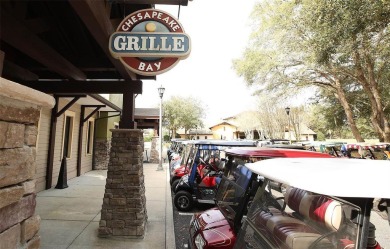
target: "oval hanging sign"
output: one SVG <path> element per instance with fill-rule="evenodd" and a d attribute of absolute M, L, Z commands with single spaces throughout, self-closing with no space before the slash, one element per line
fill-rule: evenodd
<path fill-rule="evenodd" d="M 130 70 L 140 75 L 151 76 L 157 75 L 167 71 L 174 67 L 180 60 L 188 57 L 191 50 L 191 43 L 190 38 L 185 32 L 179 21 L 164 11 L 153 9 L 145 9 L 133 13 L 129 15 L 121 22 L 116 31 L 110 36 L 109 45 L 110 52 L 114 58 L 118 59 Z"/>

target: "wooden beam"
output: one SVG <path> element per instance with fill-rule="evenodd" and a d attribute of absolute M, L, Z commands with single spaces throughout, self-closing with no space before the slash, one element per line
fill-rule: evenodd
<path fill-rule="evenodd" d="M 14 18 L 12 13 L 9 13 L 1 7 L 1 24 L 0 35 L 5 42 L 21 51 L 48 68 L 66 78 L 78 80 L 84 80 L 87 78 L 85 74 L 56 51 L 37 36 L 24 24 Z"/>
<path fill-rule="evenodd" d="M 137 124 L 134 120 L 135 100 L 135 95 L 131 92 L 124 92 L 123 95 L 123 105 L 121 118 L 119 124 L 119 128 L 122 129 L 137 129 Z"/>
<path fill-rule="evenodd" d="M 55 100 L 55 105 L 51 111 L 50 131 L 49 131 L 48 152 L 47 160 L 46 175 L 46 184 L 45 189 L 50 189 L 52 186 L 52 178 L 53 172 L 55 144 L 56 140 L 56 136 L 57 116 L 56 116 L 58 109 L 59 96 L 54 96 Z"/>
<path fill-rule="evenodd" d="M 109 107 L 113 109 L 114 110 L 116 111 L 107 111 L 110 112 L 121 112 L 122 110 L 122 109 L 111 102 L 105 98 L 98 94 L 89 94 L 89 96 L 97 100 L 103 104 L 104 104 Z"/>
<path fill-rule="evenodd" d="M 80 176 L 81 174 L 81 165 L 82 151 L 83 131 L 84 127 L 84 123 L 101 108 L 106 106 L 104 105 L 82 105 L 81 108 L 80 118 L 79 131 L 78 147 L 77 160 L 77 166 L 76 164 L 77 172 L 77 176 Z M 90 107 L 95 107 L 95 108 L 90 114 L 85 117 L 85 109 Z M 89 141 L 86 141 L 86 145 L 88 142 Z"/>
<path fill-rule="evenodd" d="M 82 97 L 86 97 L 86 95 L 77 95 L 79 96 L 74 96 L 74 99 L 73 99 L 64 106 L 61 110 L 56 113 L 56 116 L 57 118 L 63 114 L 67 110 Z"/>
<path fill-rule="evenodd" d="M 106 105 L 84 105 L 81 107 L 88 108 L 95 107 L 95 108 L 90 114 L 85 117 L 84 116 L 82 121 L 85 122 L 89 120 L 89 118 L 90 118 L 98 111 L 99 111 L 100 108 L 106 107 Z"/>
<path fill-rule="evenodd" d="M 47 93 L 82 93 L 91 94 L 95 93 L 120 94 L 125 92 L 142 93 L 142 81 L 137 80 L 135 81 L 25 81 L 21 82 L 21 84 L 40 91 Z"/>
<path fill-rule="evenodd" d="M 0 78 L 2 75 L 3 68 L 4 62 L 4 52 L 0 50 Z"/>
<path fill-rule="evenodd" d="M 83 22 L 102 49 L 123 78 L 126 80 L 137 80 L 137 75 L 133 72 L 129 71 L 118 59 L 113 58 L 109 50 L 109 38 L 112 33 L 116 30 L 112 25 L 108 14 L 106 10 L 106 1 L 81 0 L 76 1 L 68 1 Z"/>
<path fill-rule="evenodd" d="M 157 123 L 141 122 L 137 120 L 134 120 L 137 122 L 137 126 L 139 129 L 146 128 L 158 128 L 158 124 Z"/>
<path fill-rule="evenodd" d="M 78 143 L 77 161 L 77 166 L 76 164 L 77 172 L 77 176 L 80 176 L 81 174 L 81 165 L 82 149 L 83 131 L 84 125 L 84 121 L 83 121 L 85 113 L 85 107 L 81 106 L 80 119 L 79 126 Z"/>
<path fill-rule="evenodd" d="M 5 62 L 4 60 L 4 70 L 5 74 L 11 78 L 13 80 L 19 81 L 20 80 L 35 81 L 39 79 L 39 76 L 24 68 L 17 65 L 12 62 L 6 60 Z"/>

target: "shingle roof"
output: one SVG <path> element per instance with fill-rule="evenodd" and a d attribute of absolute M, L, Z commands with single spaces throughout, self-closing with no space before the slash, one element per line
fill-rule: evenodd
<path fill-rule="evenodd" d="M 135 111 L 134 116 L 137 117 L 153 117 L 158 119 L 159 117 L 159 108 L 135 108 Z"/>

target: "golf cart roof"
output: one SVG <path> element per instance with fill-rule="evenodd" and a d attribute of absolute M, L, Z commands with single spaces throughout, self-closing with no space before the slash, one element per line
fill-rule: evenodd
<path fill-rule="evenodd" d="M 352 144 L 347 144 L 344 146 L 348 149 L 360 149 L 358 148 L 367 149 L 381 148 L 385 148 L 389 146 L 390 146 L 390 143 L 356 143 Z"/>
<path fill-rule="evenodd" d="M 390 173 L 390 162 L 382 160 L 346 159 L 334 158 L 279 158 L 275 159 L 264 160 L 254 163 L 247 163 L 246 166 L 253 172 L 272 180 L 320 194 L 342 197 L 369 198 L 390 198 L 390 183 L 389 179 Z"/>
<path fill-rule="evenodd" d="M 185 141 L 189 139 L 179 138 L 173 138 L 172 137 L 171 142 L 176 142 Z"/>
<path fill-rule="evenodd" d="M 289 149 L 293 149 L 304 150 L 305 148 L 305 147 L 301 145 L 291 144 L 266 144 L 268 145 L 263 145 L 263 147 L 274 148 Z"/>
<path fill-rule="evenodd" d="M 330 141 L 312 141 L 309 143 L 305 145 L 308 146 L 318 146 L 316 147 L 323 146 L 340 146 L 344 144 L 346 144 L 346 142 Z"/>
<path fill-rule="evenodd" d="M 226 149 L 225 151 L 226 155 L 229 155 L 245 157 L 273 157 L 271 158 L 278 157 L 313 157 L 329 158 L 334 157 L 326 153 L 314 152 L 313 151 L 301 150 L 292 149 L 274 148 L 260 147 L 254 148 L 249 147 L 247 148 L 238 148 Z"/>
<path fill-rule="evenodd" d="M 250 140 L 212 140 L 208 139 L 206 140 L 193 140 L 194 142 L 194 144 L 201 145 L 209 145 L 228 146 L 232 147 L 247 146 L 245 147 L 252 146 L 256 146 L 256 141 Z"/>

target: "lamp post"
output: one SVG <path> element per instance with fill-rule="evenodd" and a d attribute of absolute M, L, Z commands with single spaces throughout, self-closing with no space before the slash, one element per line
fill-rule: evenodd
<path fill-rule="evenodd" d="M 285 109 L 288 119 L 288 128 L 289 142 L 291 145 L 291 140 L 290 125 L 290 119 L 289 117 L 290 113 L 290 109 L 291 108 L 287 107 Z"/>
<path fill-rule="evenodd" d="M 159 170 L 157 171 L 163 170 L 162 163 L 162 127 L 162 101 L 163 95 L 165 91 L 165 87 L 164 89 L 161 85 L 158 89 L 158 91 L 160 99 L 160 103 L 159 118 L 159 138 L 160 142 L 159 157 L 159 162 L 157 170 Z"/>

